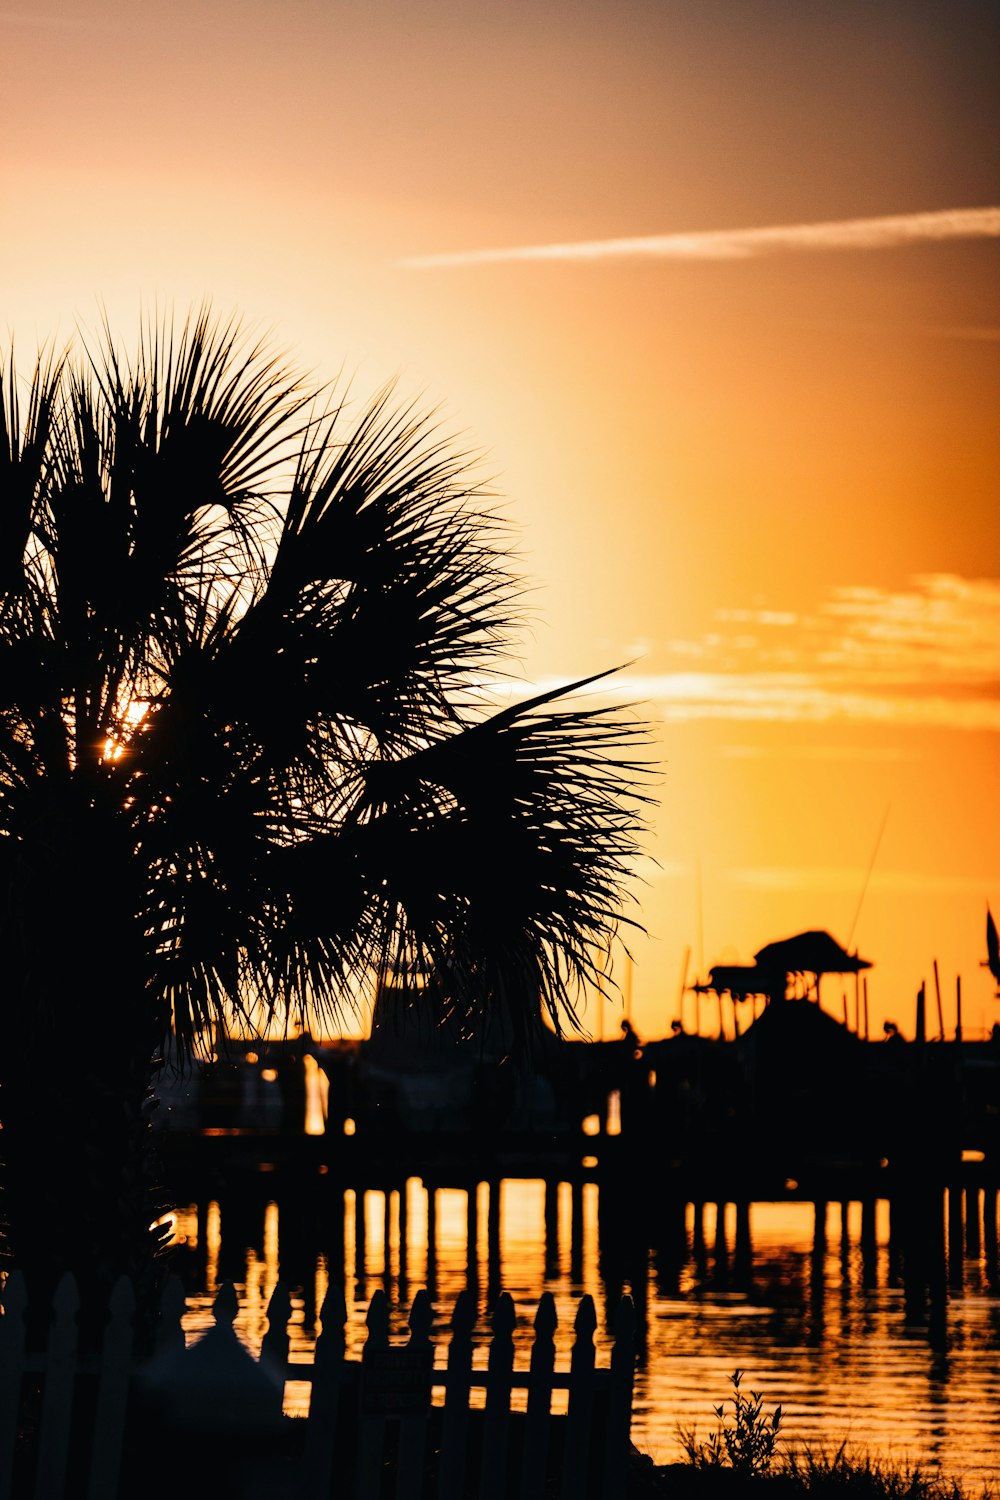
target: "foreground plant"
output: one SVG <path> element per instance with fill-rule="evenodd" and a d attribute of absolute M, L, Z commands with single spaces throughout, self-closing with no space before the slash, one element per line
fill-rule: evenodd
<path fill-rule="evenodd" d="M 106 333 L 98 351 L 38 363 L 27 383 L 0 369 L 0 1097 L 4 1251 L 43 1296 L 61 1270 L 74 1269 L 96 1308 L 118 1272 L 148 1277 L 158 1239 L 143 1144 L 154 1052 L 172 1030 L 183 1054 L 226 1019 L 329 1021 L 355 1002 L 358 977 L 419 972 L 427 1022 L 481 1033 L 492 1017 L 527 1038 L 545 1010 L 556 1025 L 575 1024 L 577 998 L 614 933 L 641 823 L 640 728 L 614 709 L 564 707 L 556 691 L 490 713 L 482 683 L 501 682 L 520 595 L 496 516 L 466 468 L 422 417 L 378 397 L 350 424 L 343 405 L 323 403 L 259 346 L 202 312 L 176 334 L 166 325 L 147 329 L 129 361 Z"/>
<path fill-rule="evenodd" d="M 730 1467 L 745 1478 L 770 1474 L 776 1449 L 782 1414 L 779 1404 L 770 1415 L 763 1412 L 763 1398 L 759 1392 L 744 1393 L 741 1388 L 743 1372 L 737 1368 L 731 1377 L 733 1397 L 713 1408 L 718 1424 L 716 1431 L 705 1441 L 699 1440 L 694 1430 L 681 1432 L 680 1440 L 690 1462 L 700 1468 Z M 727 1404 L 733 1409 L 727 1412 Z"/>
<path fill-rule="evenodd" d="M 743 1372 L 737 1369 L 731 1377 L 733 1397 L 712 1408 L 719 1424 L 706 1441 L 699 1438 L 696 1429 L 679 1429 L 678 1437 L 689 1464 L 697 1470 L 729 1469 L 746 1479 L 773 1480 L 775 1489 L 784 1495 L 797 1494 L 816 1497 L 847 1495 L 867 1500 L 968 1500 L 969 1493 L 959 1482 L 925 1474 L 919 1467 L 896 1467 L 865 1452 L 851 1454 L 845 1442 L 832 1452 L 788 1443 L 779 1454 L 777 1448 L 782 1419 L 782 1406 L 776 1405 L 770 1415 L 763 1410 L 763 1398 L 759 1392 L 744 1393 L 741 1388 Z M 685 1494 L 680 1478 L 683 1468 L 672 1467 L 666 1489 Z M 979 1490 L 979 1500 L 997 1500 L 996 1488 L 985 1484 Z"/>

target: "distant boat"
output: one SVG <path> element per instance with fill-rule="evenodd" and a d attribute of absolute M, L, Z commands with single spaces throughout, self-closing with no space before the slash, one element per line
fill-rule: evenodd
<path fill-rule="evenodd" d="M 986 939 L 988 956 L 986 962 L 982 966 L 988 967 L 998 987 L 1000 987 L 1000 942 L 996 925 L 987 905 Z"/>
<path fill-rule="evenodd" d="M 857 974 L 874 966 L 871 962 L 849 953 L 825 931 L 810 930 L 781 941 L 770 943 L 756 953 L 754 965 L 716 965 L 709 971 L 709 985 L 700 987 L 702 991 L 712 989 L 719 993 L 729 992 L 735 1000 L 762 994 L 770 1000 L 785 998 L 793 976 L 812 975 L 814 983 L 810 987 L 818 1000 L 820 977 L 825 974 Z"/>

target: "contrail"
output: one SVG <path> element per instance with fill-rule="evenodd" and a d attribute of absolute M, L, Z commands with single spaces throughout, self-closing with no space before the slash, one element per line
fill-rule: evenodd
<path fill-rule="evenodd" d="M 110 29 L 108 24 L 99 20 L 62 14 L 34 14 L 26 12 L 0 11 L 0 26 L 23 27 L 47 31 L 68 30 L 92 30 L 105 31 Z"/>
<path fill-rule="evenodd" d="M 950 209 L 881 217 L 743 229 L 699 232 L 442 253 L 405 259 L 398 264 L 406 269 L 424 269 L 519 261 L 594 261 L 626 257 L 637 257 L 705 261 L 743 259 L 763 254 L 800 251 L 876 249 L 947 240 L 993 238 L 1000 236 L 1000 206 Z"/>

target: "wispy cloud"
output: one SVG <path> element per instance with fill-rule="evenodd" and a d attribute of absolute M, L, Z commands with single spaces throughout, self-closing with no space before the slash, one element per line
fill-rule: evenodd
<path fill-rule="evenodd" d="M 110 30 L 109 24 L 97 19 L 58 13 L 0 11 L 0 27 L 28 28 L 42 31 L 81 30 Z"/>
<path fill-rule="evenodd" d="M 911 749 L 897 744 L 891 745 L 864 743 L 808 744 L 790 741 L 778 747 L 770 745 L 735 743 L 722 746 L 716 751 L 720 759 L 737 761 L 771 759 L 778 754 L 784 759 L 796 761 L 863 762 L 897 763 L 912 758 L 915 752 Z"/>
<path fill-rule="evenodd" d="M 995 343 L 1000 342 L 1000 327 L 971 325 L 965 326 L 958 325 L 954 326 L 928 326 L 918 329 L 919 333 L 926 337 L 962 340 L 972 342 Z"/>
<path fill-rule="evenodd" d="M 944 691 L 935 694 L 856 690 L 846 683 L 823 683 L 804 674 L 748 672 L 728 674 L 708 671 L 699 673 L 624 674 L 593 686 L 589 693 L 655 704 L 666 722 L 712 719 L 751 722 L 828 724 L 838 721 L 914 727 L 943 727 L 968 730 L 1000 730 L 1000 702 L 990 697 L 961 698 Z M 555 678 L 538 683 L 533 690 L 545 691 L 561 684 Z"/>
<path fill-rule="evenodd" d="M 841 251 L 883 249 L 918 243 L 1000 237 L 1000 206 L 986 206 L 814 223 L 671 234 L 440 253 L 406 259 L 398 263 L 406 269 L 426 269 L 521 261 L 597 261 L 630 257 L 703 261 L 728 261 L 769 254 L 808 251 Z"/>
<path fill-rule="evenodd" d="M 729 869 L 727 878 L 738 885 L 764 892 L 787 891 L 825 893 L 858 893 L 858 869 L 854 866 L 761 866 Z M 932 872 L 924 873 L 889 869 L 873 871 L 871 889 L 885 893 L 912 895 L 933 893 L 942 895 L 981 896 L 985 885 L 982 878 L 973 876 L 951 876 Z"/>
<path fill-rule="evenodd" d="M 716 611 L 717 628 L 692 641 L 672 640 L 649 654 L 666 660 L 668 669 L 641 674 L 630 671 L 594 684 L 590 692 L 654 704 L 667 722 L 707 719 L 785 723 L 828 723 L 843 721 L 881 725 L 1000 731 L 1000 581 L 938 574 L 917 576 L 900 592 L 852 585 L 834 589 L 816 612 L 804 615 L 771 607 L 732 608 Z M 535 685 L 533 691 L 557 685 L 553 680 Z"/>
<path fill-rule="evenodd" d="M 967 691 L 996 685 L 1000 664 L 1000 584 L 994 579 L 970 580 L 945 574 L 915 576 L 909 590 L 894 592 L 868 587 L 840 587 L 822 607 L 823 622 L 832 628 L 818 656 L 821 665 L 842 670 L 872 682 L 940 684 Z"/>

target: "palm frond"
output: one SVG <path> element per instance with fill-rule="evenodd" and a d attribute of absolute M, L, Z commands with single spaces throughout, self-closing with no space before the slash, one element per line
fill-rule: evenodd
<path fill-rule="evenodd" d="M 23 400 L 12 363 L 0 373 L 0 837 L 5 886 L 0 943 L 38 928 L 27 905 L 57 868 L 84 881 L 90 845 L 107 901 L 80 901 L 93 935 L 69 909 L 47 913 L 85 951 L 119 955 L 116 986 L 141 1012 L 170 1018 L 183 1049 L 226 1014 L 334 1014 L 350 1006 L 361 976 L 417 963 L 428 977 L 424 1002 L 469 1029 L 500 1012 L 526 1037 L 542 1014 L 573 1025 L 580 988 L 594 982 L 612 934 L 635 923 L 626 899 L 648 794 L 645 731 L 622 709 L 570 705 L 564 688 L 486 715 L 482 684 L 504 677 L 523 595 L 495 499 L 434 419 L 382 392 L 352 420 L 344 393 L 313 390 L 235 320 L 217 320 L 205 306 L 181 325 L 150 319 L 131 358 L 120 352 L 107 325 L 86 357 L 39 360 Z M 66 904 L 73 882 L 51 879 Z"/>
<path fill-rule="evenodd" d="M 555 698 L 571 694 L 574 685 L 502 711 L 403 760 L 369 766 L 360 814 L 377 847 L 374 863 L 385 872 L 405 928 L 407 943 L 420 954 L 443 1010 L 458 1012 L 472 1027 L 499 1003 L 517 1030 L 528 1035 L 543 1005 L 558 1031 L 564 1018 L 576 1025 L 575 1001 L 583 989 L 600 981 L 599 960 L 615 931 L 639 925 L 626 911 L 626 897 L 652 775 L 645 725 L 629 720 L 618 707 L 545 708 Z"/>

